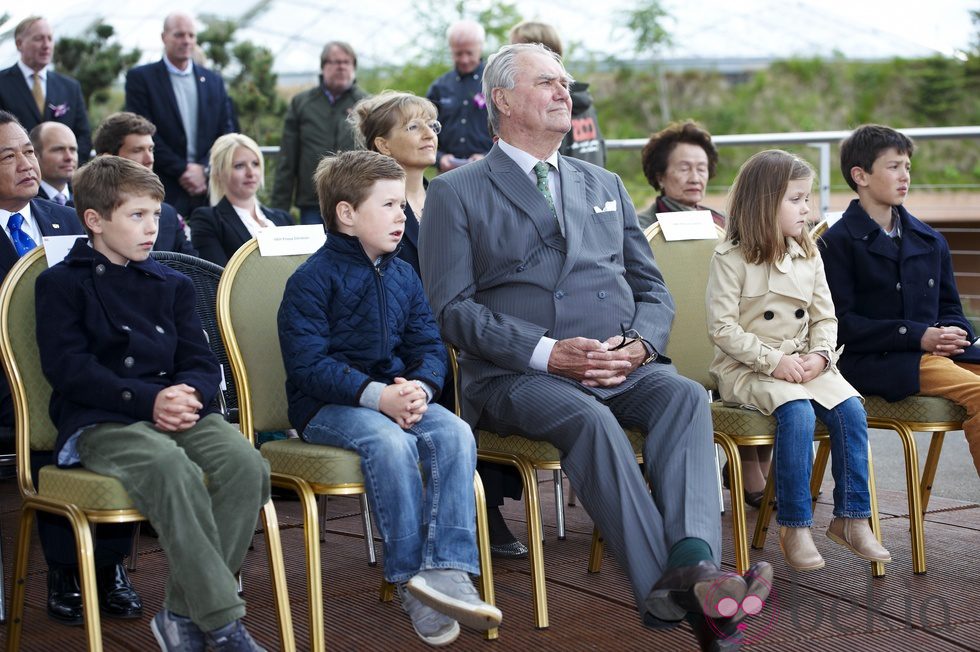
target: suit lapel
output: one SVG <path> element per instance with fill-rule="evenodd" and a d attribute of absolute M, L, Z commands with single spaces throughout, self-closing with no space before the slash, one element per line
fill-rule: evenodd
<path fill-rule="evenodd" d="M 62 224 L 60 220 L 52 216 L 42 202 L 36 201 L 31 201 L 31 211 L 38 226 L 40 232 L 42 236 L 50 236 L 71 235 L 62 229 Z"/>
<path fill-rule="evenodd" d="M 196 64 L 192 64 L 192 68 L 196 87 L 198 91 L 198 101 L 197 105 L 198 109 L 197 123 L 198 125 L 197 134 L 198 142 L 194 145 L 199 157 L 206 149 L 201 147 L 204 135 L 212 131 L 208 125 L 209 118 L 213 115 L 219 115 L 224 107 L 216 107 L 211 105 L 210 89 L 206 77 L 199 69 Z"/>
<path fill-rule="evenodd" d="M 495 145 L 487 156 L 489 167 L 489 177 L 494 186 L 521 212 L 531 220 L 543 242 L 550 246 L 554 246 L 556 226 L 550 209 L 544 197 L 513 160 L 497 146 Z"/>
<path fill-rule="evenodd" d="M 568 164 L 563 156 L 559 155 L 559 172 L 561 189 L 563 222 L 565 231 L 566 247 L 566 257 L 559 278 L 560 283 L 573 267 L 574 261 L 582 249 L 583 232 L 586 221 L 590 218 L 582 213 L 589 205 L 586 200 L 586 190 L 582 172 Z"/>
<path fill-rule="evenodd" d="M 13 66 L 3 71 L 4 77 L 4 83 L 11 89 L 18 103 L 32 113 L 37 122 L 42 122 L 43 118 L 39 112 L 31 91 L 28 87 L 18 66 L 15 63 Z M 50 70 L 48 73 L 48 84 L 50 85 L 52 74 Z M 47 105 L 47 97 L 45 102 Z"/>
<path fill-rule="evenodd" d="M 239 242 L 246 242 L 252 239 L 252 236 L 234 208 L 226 198 L 223 198 L 215 208 L 219 214 L 220 220 L 233 232 L 237 235 Z"/>
<path fill-rule="evenodd" d="M 162 59 L 155 66 L 153 72 L 156 74 L 158 87 L 162 90 L 164 101 L 168 104 L 167 111 L 170 115 L 175 116 L 175 120 L 177 127 L 182 133 L 184 132 L 183 121 L 181 120 L 176 98 L 166 65 Z"/>

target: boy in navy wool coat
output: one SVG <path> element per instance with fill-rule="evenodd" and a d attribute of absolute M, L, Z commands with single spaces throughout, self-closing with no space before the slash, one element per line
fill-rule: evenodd
<path fill-rule="evenodd" d="M 236 577 L 253 535 L 259 509 L 270 497 L 269 465 L 237 430 L 210 407 L 220 381 L 219 365 L 207 346 L 196 311 L 192 281 L 149 257 L 157 232 L 164 187 L 152 172 L 129 160 L 105 155 L 87 164 L 73 176 L 77 212 L 91 239 L 77 241 L 64 261 L 41 274 L 36 283 L 37 332 L 42 368 L 52 387 L 50 414 L 58 430 L 55 456 L 60 466 L 79 464 L 94 472 L 117 478 L 157 531 L 170 568 L 164 609 L 153 618 L 150 626 L 162 650 L 261 650 L 242 625 L 246 605 L 238 595 Z"/>
<path fill-rule="evenodd" d="M 943 236 L 910 214 L 902 205 L 910 189 L 913 142 L 905 135 L 882 125 L 863 125 L 841 143 L 841 170 L 846 182 L 858 194 L 840 219 L 820 240 L 819 245 L 839 323 L 838 343 L 845 346 L 838 367 L 858 391 L 896 401 L 915 394 L 944 397 L 964 407 L 968 417 L 963 426 L 976 469 L 980 472 L 980 349 L 972 344 L 976 335 L 964 314 L 955 282 L 949 248 Z"/>

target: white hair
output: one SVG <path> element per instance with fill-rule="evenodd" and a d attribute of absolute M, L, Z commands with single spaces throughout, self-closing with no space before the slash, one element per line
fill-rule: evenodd
<path fill-rule="evenodd" d="M 493 92 L 495 88 L 511 89 L 515 88 L 517 69 L 516 60 L 519 55 L 525 53 L 541 53 L 553 59 L 564 69 L 560 56 L 540 43 L 519 43 L 502 46 L 496 53 L 489 56 L 483 75 L 483 94 L 487 102 L 488 119 L 492 133 L 499 133 L 499 125 L 500 117 L 493 99 Z"/>
<path fill-rule="evenodd" d="M 446 35 L 449 43 L 468 40 L 468 38 L 474 39 L 481 43 L 485 42 L 485 30 L 482 25 L 472 20 L 463 19 L 453 23 L 447 30 Z"/>

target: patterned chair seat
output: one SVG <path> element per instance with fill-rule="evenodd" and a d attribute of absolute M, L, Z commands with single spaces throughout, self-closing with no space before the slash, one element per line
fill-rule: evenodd
<path fill-rule="evenodd" d="M 38 496 L 67 503 L 72 503 L 84 510 L 112 510 L 135 509 L 135 505 L 119 481 L 111 477 L 97 474 L 81 468 L 65 469 L 51 465 L 40 468 Z"/>
<path fill-rule="evenodd" d="M 755 409 L 750 409 L 726 404 L 720 401 L 711 403 L 713 425 L 714 431 L 719 431 L 734 437 L 755 437 L 774 438 L 776 431 L 776 418 L 768 416 Z M 827 435 L 826 427 L 821 421 L 817 420 L 816 425 L 816 435 Z"/>
<path fill-rule="evenodd" d="M 346 484 L 363 486 L 364 480 L 361 469 L 360 456 L 354 452 L 335 447 L 307 443 L 298 438 L 267 442 L 261 446 L 260 453 L 269 461 L 272 472 L 300 477 L 312 484 L 321 484 L 334 486 Z"/>
<path fill-rule="evenodd" d="M 477 430 L 478 448 L 482 451 L 489 451 L 514 455 L 524 458 L 534 466 L 559 464 L 561 455 L 560 451 L 548 442 L 531 440 L 521 436 L 503 436 L 486 430 Z M 642 455 L 643 450 L 644 436 L 641 432 L 633 430 L 625 430 L 627 436 L 636 455 Z"/>
<path fill-rule="evenodd" d="M 896 402 L 890 402 L 878 396 L 866 397 L 865 408 L 870 417 L 888 418 L 909 423 L 926 423 L 949 422 L 962 423 L 967 417 L 965 408 L 942 397 L 911 396 Z"/>

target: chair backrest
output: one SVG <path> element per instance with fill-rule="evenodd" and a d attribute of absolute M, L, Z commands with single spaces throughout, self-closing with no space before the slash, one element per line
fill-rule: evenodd
<path fill-rule="evenodd" d="M 675 301 L 676 311 L 666 355 L 670 357 L 681 374 L 703 385 L 708 389 L 715 389 L 715 384 L 708 372 L 714 353 L 714 347 L 708 336 L 706 305 L 705 301 L 710 259 L 718 240 L 692 240 L 666 241 L 659 223 L 654 223 L 644 231 L 658 266 Z M 724 230 L 716 226 L 718 239 L 724 238 Z"/>
<path fill-rule="evenodd" d="M 814 225 L 810 232 L 811 237 L 816 240 L 820 237 L 826 232 L 829 227 L 827 220 L 822 220 Z"/>
<path fill-rule="evenodd" d="M 22 493 L 36 494 L 30 474 L 30 450 L 53 450 L 57 436 L 57 430 L 49 415 L 51 388 L 41 369 L 36 336 L 35 283 L 38 276 L 48 268 L 43 247 L 38 247 L 18 260 L 7 275 L 0 289 L 0 352 L 11 392 L 15 418 L 15 432 L 19 482 Z"/>
<path fill-rule="evenodd" d="M 291 428 L 288 418 L 285 388 L 285 375 L 278 335 L 277 316 L 287 280 L 309 255 L 276 256 L 264 257 L 259 254 L 257 241 L 253 239 L 241 247 L 228 262 L 218 288 L 218 322 L 238 391 L 239 421 L 243 433 L 251 439 L 256 431 L 273 431 Z"/>
<path fill-rule="evenodd" d="M 237 392 L 230 368 L 226 351 L 220 335 L 217 319 L 217 290 L 224 268 L 207 260 L 179 252 L 161 251 L 153 251 L 152 256 L 160 263 L 182 273 L 191 279 L 195 289 L 197 314 L 208 336 L 210 348 L 223 368 L 226 388 L 223 393 L 227 410 L 234 411 L 238 408 Z"/>

